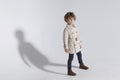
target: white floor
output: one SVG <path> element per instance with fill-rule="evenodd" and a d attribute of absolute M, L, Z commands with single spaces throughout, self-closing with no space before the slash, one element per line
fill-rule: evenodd
<path fill-rule="evenodd" d="M 7 65 L 9 64 L 9 66 L 10 67 L 4 66 L 3 71 L 1 67 L 2 73 L 0 73 L 1 76 L 0 77 L 1 80 L 57 80 L 55 79 L 60 80 L 119 80 L 120 78 L 119 74 L 120 72 L 119 65 L 120 67 L 119 59 L 120 61 L 119 57 L 115 56 L 110 56 L 106 55 L 102 56 L 102 54 L 100 57 L 96 56 L 96 57 L 91 55 L 91 54 L 87 56 L 86 57 L 84 53 L 84 59 L 86 63 L 89 67 L 89 70 L 82 70 L 77 67 L 77 59 L 78 58 L 74 57 L 73 66 L 74 64 L 73 71 L 77 73 L 77 75 L 75 76 L 68 76 L 66 75 L 67 69 L 65 63 L 66 62 L 61 62 L 60 64 L 58 60 L 54 61 L 54 63 L 51 62 L 46 60 L 46 62 L 45 63 L 45 58 L 39 59 L 39 61 L 42 60 L 44 60 L 43 63 L 35 63 L 34 58 L 33 61 L 29 60 L 28 61 L 28 65 L 20 58 L 21 60 L 18 62 L 17 60 L 15 61 L 19 63 L 15 63 L 16 62 L 10 63 L 5 64 Z M 41 58 L 40 56 L 39 58 Z M 63 61 L 65 61 L 64 59 Z M 4 68 L 6 67 L 6 69 Z M 23 66 L 20 66 L 21 65 Z"/>

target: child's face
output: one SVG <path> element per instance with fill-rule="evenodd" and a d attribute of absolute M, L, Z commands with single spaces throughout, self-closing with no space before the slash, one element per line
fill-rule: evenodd
<path fill-rule="evenodd" d="M 67 20 L 67 24 L 71 25 L 74 24 L 74 20 L 75 22 L 74 18 L 70 18 Z"/>

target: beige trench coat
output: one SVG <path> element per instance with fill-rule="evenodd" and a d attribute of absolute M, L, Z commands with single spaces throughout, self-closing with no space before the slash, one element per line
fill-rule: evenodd
<path fill-rule="evenodd" d="M 68 49 L 68 51 L 71 55 L 72 54 L 79 52 L 81 50 L 80 45 L 81 45 L 81 41 L 79 36 L 79 32 L 78 32 L 76 27 L 74 25 L 72 26 L 67 25 L 64 30 L 63 33 L 63 39 L 64 49 Z"/>

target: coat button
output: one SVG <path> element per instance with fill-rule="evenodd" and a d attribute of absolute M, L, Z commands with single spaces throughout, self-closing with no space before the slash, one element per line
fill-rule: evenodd
<path fill-rule="evenodd" d="M 79 39 L 75 38 L 76 41 Z"/>

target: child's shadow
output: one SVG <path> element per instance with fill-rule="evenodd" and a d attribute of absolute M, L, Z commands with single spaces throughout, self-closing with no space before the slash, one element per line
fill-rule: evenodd
<path fill-rule="evenodd" d="M 64 73 L 60 73 L 49 70 L 44 67 L 47 66 L 59 66 L 57 67 L 61 66 L 66 67 L 66 65 L 62 64 L 53 63 L 48 60 L 48 58 L 41 53 L 30 43 L 26 42 L 24 38 L 25 38 L 24 35 L 24 34 L 21 30 L 17 30 L 15 33 L 16 37 L 17 38 L 19 43 L 18 44 L 18 49 L 21 57 L 25 64 L 29 66 L 30 68 L 31 66 L 31 64 L 38 68 L 38 69 L 48 72 L 52 73 L 66 75 Z M 75 65 L 74 67 L 76 67 Z"/>

